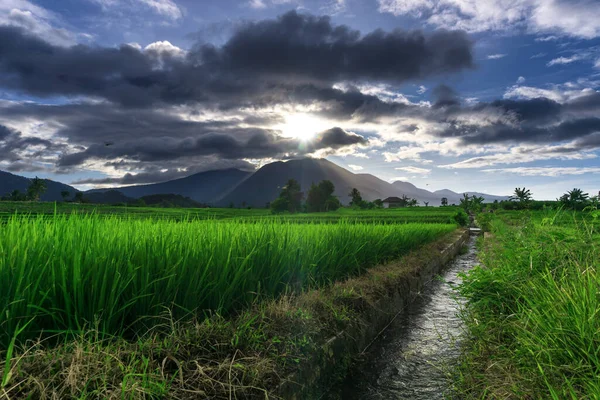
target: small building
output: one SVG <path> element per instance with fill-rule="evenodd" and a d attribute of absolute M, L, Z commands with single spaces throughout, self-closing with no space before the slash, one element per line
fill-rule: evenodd
<path fill-rule="evenodd" d="M 406 204 L 405 200 L 402 199 L 398 197 L 389 197 L 385 199 L 382 201 L 383 205 L 383 208 L 393 208 L 402 207 Z"/>

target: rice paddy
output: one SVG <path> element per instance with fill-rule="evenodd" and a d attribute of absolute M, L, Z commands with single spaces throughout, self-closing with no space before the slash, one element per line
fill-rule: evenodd
<path fill-rule="evenodd" d="M 0 346 L 7 349 L 18 331 L 20 340 L 47 335 L 82 333 L 91 328 L 107 336 L 135 337 L 151 328 L 166 311 L 176 319 L 218 313 L 224 315 L 238 312 L 253 303 L 286 293 L 299 292 L 362 273 L 369 267 L 403 255 L 456 229 L 447 211 L 438 210 L 444 223 L 408 223 L 407 219 L 398 218 L 395 225 L 380 212 L 374 212 L 364 220 L 338 217 L 335 223 L 320 223 L 319 217 L 302 216 L 295 218 L 312 223 L 295 223 L 293 219 L 263 217 L 259 220 L 229 219 L 223 220 L 186 217 L 179 219 L 149 218 L 132 218 L 126 215 L 102 215 L 98 213 L 56 214 L 51 215 L 16 213 L 5 218 L 0 233 Z M 402 213 L 391 209 L 388 217 Z"/>

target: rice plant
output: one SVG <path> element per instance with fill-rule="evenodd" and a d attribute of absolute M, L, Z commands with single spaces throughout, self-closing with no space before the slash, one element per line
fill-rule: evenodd
<path fill-rule="evenodd" d="M 183 222 L 148 219 L 131 219 L 115 216 L 57 214 L 51 217 L 14 215 L 6 220 L 0 231 L 0 335 L 2 347 L 7 346 L 17 329 L 27 325 L 22 337 L 30 337 L 41 333 L 80 332 L 92 325 L 101 332 L 112 335 L 141 333 L 156 321 L 156 317 L 169 310 L 177 317 L 208 312 L 231 313 L 261 298 L 276 296 L 284 292 L 299 291 L 363 272 L 366 268 L 399 256 L 456 229 L 453 224 L 380 224 L 376 223 L 298 224 L 268 220 L 252 223 L 235 221 L 191 220 Z"/>

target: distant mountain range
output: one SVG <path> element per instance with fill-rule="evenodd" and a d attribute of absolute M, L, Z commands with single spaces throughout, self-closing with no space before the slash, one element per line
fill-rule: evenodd
<path fill-rule="evenodd" d="M 226 207 L 233 203 L 237 207 L 244 205 L 255 207 L 264 207 L 278 196 L 281 189 L 289 179 L 296 179 L 306 194 L 311 185 L 326 179 L 332 181 L 336 188 L 335 193 L 343 204 L 348 204 L 350 200 L 348 194 L 352 188 L 357 188 L 365 200 L 384 199 L 391 196 L 406 196 L 417 199 L 420 203 L 427 202 L 432 206 L 441 204 L 441 197 L 447 197 L 449 204 L 458 203 L 463 194 L 446 189 L 432 192 L 419 188 L 408 182 L 398 181 L 390 183 L 369 174 L 355 174 L 325 159 L 316 159 L 307 158 L 267 164 L 253 173 L 234 169 L 216 170 L 199 173 L 183 178 L 155 184 L 98 189 L 85 192 L 86 197 L 96 203 L 118 203 L 156 194 L 173 194 L 188 197 L 197 202 L 215 206 Z M 17 189 L 25 191 L 29 183 L 29 179 L 0 171 L 0 196 Z M 61 200 L 60 192 L 65 189 L 77 193 L 76 189 L 58 182 L 48 181 L 48 190 L 41 199 L 50 201 Z M 497 196 L 474 192 L 468 192 L 485 198 L 487 202 L 506 200 L 508 196 Z"/>
<path fill-rule="evenodd" d="M 32 179 L 2 171 L 0 171 L 0 197 L 9 194 L 15 190 L 19 190 L 23 194 L 25 194 L 31 182 Z M 61 191 L 68 191 L 70 194 L 69 198 L 71 199 L 78 190 L 71 186 L 58 182 L 46 179 L 45 178 L 47 189 L 41 196 L 41 201 L 62 201 Z"/>

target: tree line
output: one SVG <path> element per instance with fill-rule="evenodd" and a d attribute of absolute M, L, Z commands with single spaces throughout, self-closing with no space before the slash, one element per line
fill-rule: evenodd
<path fill-rule="evenodd" d="M 321 212 L 334 211 L 340 208 L 342 205 L 338 198 L 334 196 L 335 188 L 334 184 L 328 180 L 324 180 L 317 184 L 312 183 L 307 194 L 305 202 L 303 204 L 304 195 L 298 182 L 294 179 L 290 179 L 282 188 L 278 197 L 267 206 L 275 213 L 288 212 L 293 213 L 302 211 L 309 212 Z M 353 188 L 348 195 L 351 200 L 349 203 L 351 207 L 359 209 L 366 209 L 383 208 L 383 202 L 380 198 L 371 202 L 363 199 L 359 189 Z M 405 202 L 405 206 L 409 207 L 418 205 L 418 200 L 403 196 Z"/>

